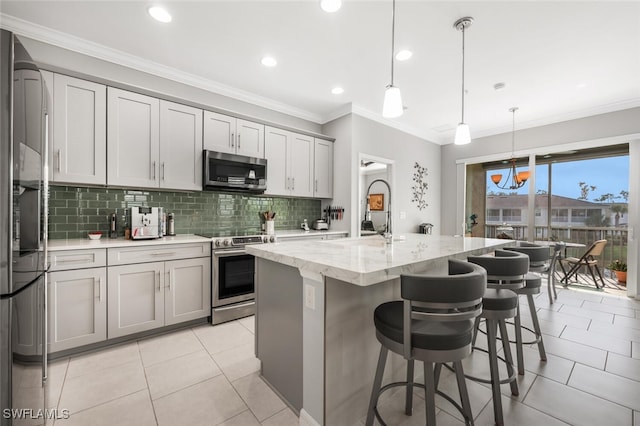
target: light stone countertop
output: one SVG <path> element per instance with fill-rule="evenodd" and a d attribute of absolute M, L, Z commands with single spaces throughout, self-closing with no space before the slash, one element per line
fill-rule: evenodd
<path fill-rule="evenodd" d="M 305 231 L 301 229 L 295 229 L 293 230 L 276 230 L 275 233 L 277 239 L 282 239 L 284 240 L 288 238 L 299 237 L 303 237 L 307 236 L 310 237 L 322 235 L 347 235 L 350 233 L 348 231 L 344 231 L 322 230 L 324 231 L 313 230 Z"/>
<path fill-rule="evenodd" d="M 387 244 L 382 236 L 315 241 L 311 245 L 303 240 L 281 243 L 246 246 L 247 253 L 262 258 L 297 268 L 305 272 L 319 274 L 361 286 L 367 286 L 399 277 L 403 273 L 423 272 L 433 266 L 449 258 L 465 259 L 469 255 L 476 255 L 514 244 L 512 240 L 460 237 L 420 234 L 416 233 L 395 237 L 392 244 Z"/>
<path fill-rule="evenodd" d="M 182 234 L 184 235 L 169 236 L 155 239 L 127 240 L 123 238 L 111 239 L 104 235 L 98 240 L 91 240 L 87 238 L 83 239 L 53 240 L 48 240 L 48 251 L 55 251 L 93 249 L 141 246 L 148 246 L 172 244 L 203 243 L 211 242 L 212 239 L 192 234 Z"/>

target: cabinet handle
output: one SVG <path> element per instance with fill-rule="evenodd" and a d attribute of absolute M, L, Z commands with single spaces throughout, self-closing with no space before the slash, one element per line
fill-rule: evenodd
<path fill-rule="evenodd" d="M 103 286 L 102 281 L 102 277 L 99 277 L 99 301 L 102 302 L 102 292 Z"/>
<path fill-rule="evenodd" d="M 175 252 L 154 252 L 156 253 L 151 253 L 152 256 L 173 256 L 177 253 Z"/>
<path fill-rule="evenodd" d="M 161 166 L 162 168 L 161 178 L 164 182 L 165 178 L 165 162 L 162 162 Z"/>
<path fill-rule="evenodd" d="M 238 134 L 237 141 L 237 148 L 240 149 L 241 136 L 242 135 Z"/>
<path fill-rule="evenodd" d="M 152 164 L 152 180 L 154 180 L 155 182 L 156 176 L 156 169 L 155 171 L 156 165 L 156 161 L 153 161 Z"/>
<path fill-rule="evenodd" d="M 316 178 L 315 182 L 315 186 L 314 191 L 317 192 L 318 190 L 318 181 Z"/>
<path fill-rule="evenodd" d="M 95 277 L 97 278 L 94 278 L 94 292 L 96 295 L 95 297 L 96 299 L 100 299 L 100 287 L 99 278 Z"/>
<path fill-rule="evenodd" d="M 57 151 L 57 171 L 60 172 L 61 172 L 61 151 L 59 148 Z"/>
<path fill-rule="evenodd" d="M 160 271 L 158 271 L 157 274 L 157 280 L 158 284 L 157 287 L 157 291 L 160 292 L 161 288 L 160 282 L 161 274 L 160 276 Z"/>
<path fill-rule="evenodd" d="M 231 147 L 232 147 L 236 146 L 234 144 L 235 139 L 235 135 L 232 131 L 231 138 Z"/>
<path fill-rule="evenodd" d="M 170 293 L 171 291 L 172 275 L 171 270 L 171 268 L 168 272 L 169 279 L 168 282 L 168 289 Z"/>
<path fill-rule="evenodd" d="M 293 177 L 292 180 L 292 188 L 290 189 L 295 190 L 295 177 Z"/>
<path fill-rule="evenodd" d="M 287 177 L 286 189 L 289 190 L 291 189 L 291 178 L 289 177 Z"/>

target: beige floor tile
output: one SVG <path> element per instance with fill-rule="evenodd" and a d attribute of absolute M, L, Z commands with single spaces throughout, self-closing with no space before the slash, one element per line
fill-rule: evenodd
<path fill-rule="evenodd" d="M 605 334 L 584 330 L 578 329 L 571 327 L 566 327 L 560 338 L 578 343 L 627 356 L 631 356 L 631 343 L 630 339 L 623 339 Z"/>
<path fill-rule="evenodd" d="M 284 403 L 259 376 L 256 372 L 231 382 L 233 386 L 244 401 L 253 413 L 256 418 L 261 422 L 282 410 L 286 407 Z"/>
<path fill-rule="evenodd" d="M 636 329 L 640 330 L 640 319 L 635 319 L 622 316 L 615 316 L 614 321 L 614 325 L 618 325 Z"/>
<path fill-rule="evenodd" d="M 524 404 L 555 417 L 572 425 L 624 425 L 631 424 L 632 416 L 631 410 L 576 389 L 562 385 L 554 381 L 540 377 L 538 377 L 525 399 Z"/>
<path fill-rule="evenodd" d="M 631 298 L 625 297 L 619 297 L 607 295 L 604 295 L 602 303 L 608 305 L 624 307 L 634 309 L 640 309 L 640 300 L 636 300 Z"/>
<path fill-rule="evenodd" d="M 153 401 L 159 426 L 187 425 L 191 426 L 208 425 L 216 425 L 230 419 L 249 409 L 223 375 L 214 378 L 168 395 Z"/>
<path fill-rule="evenodd" d="M 602 302 L 604 296 L 602 292 L 597 291 L 578 288 L 567 288 L 558 294 L 558 300 L 563 300 L 567 298 L 585 301 L 589 301 L 598 303 Z"/>
<path fill-rule="evenodd" d="M 285 408 L 279 412 L 262 422 L 262 426 L 299 426 L 299 419 L 291 409 Z"/>
<path fill-rule="evenodd" d="M 607 360 L 606 369 L 608 372 L 640 382 L 640 360 L 623 356 L 613 353 L 609 353 Z"/>
<path fill-rule="evenodd" d="M 603 371 L 589 367 L 577 364 L 573 372 L 569 381 L 569 386 L 574 387 L 588 393 L 635 410 L 640 410 L 640 382 L 622 377 Z"/>
<path fill-rule="evenodd" d="M 137 342 L 133 342 L 104 349 L 99 351 L 83 355 L 72 357 L 69 362 L 67 377 L 71 378 L 74 377 L 134 361 L 141 360 Z"/>
<path fill-rule="evenodd" d="M 615 306 L 610 304 L 598 303 L 587 301 L 585 301 L 583 307 L 583 308 L 596 311 L 629 317 L 630 318 L 635 318 L 635 312 L 633 308 L 629 308 L 621 306 Z"/>
<path fill-rule="evenodd" d="M 62 392 L 59 407 L 69 409 L 72 415 L 79 411 L 96 406 L 147 388 L 143 367 L 140 361 L 131 362 L 66 380 Z"/>
<path fill-rule="evenodd" d="M 239 323 L 249 330 L 251 333 L 255 333 L 255 316 L 250 316 L 238 320 L 238 324 Z"/>
<path fill-rule="evenodd" d="M 615 324 L 612 325 L 610 324 L 593 321 L 589 328 L 589 332 L 590 331 L 610 336 L 633 341 L 640 342 L 640 329 L 637 329 Z"/>
<path fill-rule="evenodd" d="M 552 335 L 557 337 L 561 334 L 564 329 L 565 325 L 564 324 L 543 320 L 539 318 L 539 322 L 542 333 Z M 533 330 L 533 325 L 532 318 L 528 311 L 522 311 L 521 316 L 521 321 L 522 325 L 527 327 Z M 526 334 L 526 331 L 522 332 Z M 512 329 L 508 330 L 511 331 Z"/>
<path fill-rule="evenodd" d="M 554 380 L 561 383 L 566 384 L 574 366 L 575 362 L 552 354 L 547 352 L 547 361 L 540 360 L 537 345 L 523 347 L 523 353 L 525 364 L 525 375 L 529 375 L 529 372 L 541 376 Z M 512 351 L 515 355 L 515 348 L 512 344 Z"/>
<path fill-rule="evenodd" d="M 155 426 L 156 422 L 155 415 L 148 391 L 145 389 L 92 408 L 74 413 L 69 419 L 56 421 L 54 425 L 67 426 L 84 426 L 88 425 L 95 426 L 110 426 L 114 425 L 123 426 Z"/>
<path fill-rule="evenodd" d="M 544 340 L 546 352 L 566 359 L 604 370 L 607 352 L 604 350 L 581 344 L 564 339 L 551 336 L 544 336 Z"/>
<path fill-rule="evenodd" d="M 252 414 L 251 410 L 246 410 L 240 414 L 224 422 L 219 424 L 218 426 L 260 426 L 260 424 L 253 414 Z"/>
<path fill-rule="evenodd" d="M 212 354 L 215 354 L 254 342 L 255 336 L 246 327 L 235 321 L 212 326 L 203 326 L 195 327 L 193 330 L 206 349 Z"/>
<path fill-rule="evenodd" d="M 564 305 L 559 311 L 559 313 L 570 315 L 603 322 L 613 323 L 614 315 L 610 313 L 597 311 L 590 309 L 573 307 L 573 306 Z"/>
<path fill-rule="evenodd" d="M 527 425 L 566 426 L 566 423 L 556 419 L 544 413 L 532 408 L 521 402 L 514 400 L 503 395 L 501 400 L 502 404 L 502 412 L 505 425 Z M 495 425 L 493 403 L 489 402 L 475 420 L 474 424 L 477 426 L 491 426 Z"/>
<path fill-rule="evenodd" d="M 566 314 L 567 313 L 558 312 L 546 309 L 540 309 L 538 312 L 538 319 L 552 322 L 559 325 L 565 325 L 574 327 L 587 329 L 590 323 L 590 319 L 584 317 Z M 565 305 L 561 306 L 561 310 L 567 306 Z"/>
<path fill-rule="evenodd" d="M 222 372 L 206 350 L 202 349 L 200 351 L 155 364 L 145 369 L 148 385 L 151 396 L 154 400 L 160 397 L 214 377 L 223 373 Z"/>
<path fill-rule="evenodd" d="M 141 340 L 138 343 L 143 363 L 145 367 L 164 361 L 201 350 L 204 348 L 191 329 L 187 329 L 152 338 Z"/>
<path fill-rule="evenodd" d="M 233 348 L 226 351 L 214 354 L 212 356 L 214 360 L 221 369 L 229 381 L 234 381 L 249 374 L 259 371 L 260 367 L 260 361 L 255 357 L 254 350 L 254 343 L 249 344 Z"/>

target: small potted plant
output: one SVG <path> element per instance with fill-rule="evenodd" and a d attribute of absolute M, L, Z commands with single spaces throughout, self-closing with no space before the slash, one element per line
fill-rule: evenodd
<path fill-rule="evenodd" d="M 627 272 L 627 264 L 624 262 L 619 260 L 615 260 L 607 267 L 611 270 L 615 272 L 617 279 L 619 283 L 626 284 Z"/>

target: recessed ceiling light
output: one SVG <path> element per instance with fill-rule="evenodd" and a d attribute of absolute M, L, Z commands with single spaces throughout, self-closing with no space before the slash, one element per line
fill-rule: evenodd
<path fill-rule="evenodd" d="M 275 58 L 267 56 L 266 56 L 261 59 L 261 62 L 264 66 L 269 67 L 274 67 L 277 65 L 277 61 Z"/>
<path fill-rule="evenodd" d="M 341 8 L 341 0 L 321 0 L 320 3 L 321 8 L 326 12 L 331 13 L 335 12 Z"/>
<path fill-rule="evenodd" d="M 413 53 L 409 50 L 400 50 L 396 55 L 396 59 L 399 61 L 403 61 L 407 60 L 411 58 Z"/>
<path fill-rule="evenodd" d="M 344 89 L 341 87 L 334 87 L 331 91 L 331 93 L 335 95 L 339 95 L 344 93 Z"/>
<path fill-rule="evenodd" d="M 155 19 L 160 22 L 167 23 L 172 21 L 172 17 L 168 12 L 167 10 L 159 6 L 153 6 L 148 9 L 148 13 Z"/>

